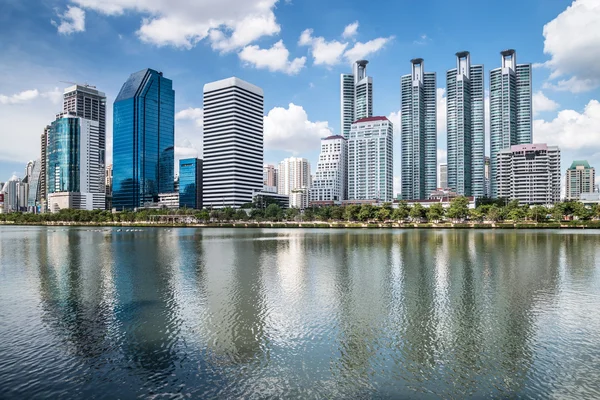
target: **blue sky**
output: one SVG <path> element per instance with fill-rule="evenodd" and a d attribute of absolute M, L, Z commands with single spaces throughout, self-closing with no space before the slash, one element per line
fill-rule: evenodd
<path fill-rule="evenodd" d="M 0 14 L 0 121 L 0 181 L 7 180 L 14 171 L 21 177 L 27 160 L 39 157 L 39 135 L 60 109 L 60 95 L 67 81 L 86 82 L 107 93 L 109 104 L 109 137 L 112 133 L 112 102 L 130 73 L 149 67 L 162 71 L 173 83 L 176 94 L 176 143 L 178 156 L 202 155 L 202 88 L 205 83 L 234 75 L 262 87 L 265 92 L 265 163 L 275 163 L 290 155 L 307 157 L 315 168 L 319 150 L 319 137 L 339 132 L 339 74 L 351 70 L 350 60 L 359 57 L 369 59 L 368 73 L 374 79 L 374 112 L 397 121 L 400 104 L 399 78 L 410 71 L 410 58 L 424 57 L 426 70 L 438 72 L 438 150 L 440 161 L 445 159 L 445 71 L 454 66 L 454 52 L 469 49 L 474 63 L 484 63 L 487 83 L 489 70 L 499 66 L 501 49 L 516 48 L 519 63 L 534 63 L 534 141 L 561 145 L 564 169 L 574 158 L 587 158 L 594 166 L 600 166 L 600 0 L 504 0 L 501 7 L 488 1 L 468 0 L 457 6 L 447 0 L 366 2 L 350 0 L 193 0 L 4 0 Z M 395 176 L 399 177 L 399 137 L 396 141 Z"/>

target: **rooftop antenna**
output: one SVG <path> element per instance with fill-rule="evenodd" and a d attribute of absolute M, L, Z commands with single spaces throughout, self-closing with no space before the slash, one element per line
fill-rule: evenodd
<path fill-rule="evenodd" d="M 83 86 L 83 87 L 96 89 L 96 86 L 92 85 L 90 85 L 86 82 L 82 84 L 80 83 L 69 81 L 60 81 L 61 83 L 65 83 L 73 85 Z"/>

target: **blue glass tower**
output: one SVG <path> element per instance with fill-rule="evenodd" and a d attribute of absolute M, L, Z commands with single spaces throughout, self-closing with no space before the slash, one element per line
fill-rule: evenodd
<path fill-rule="evenodd" d="M 46 180 L 47 184 L 47 193 L 70 192 L 80 192 L 80 125 L 79 118 L 69 117 L 56 119 L 51 125 L 47 147 L 47 176 Z"/>
<path fill-rule="evenodd" d="M 200 209 L 203 207 L 202 200 L 202 171 L 203 161 L 200 159 L 193 158 L 191 159 L 184 159 L 180 160 L 179 179 L 179 204 L 180 208 L 184 208 Z"/>
<path fill-rule="evenodd" d="M 162 73 L 151 69 L 146 69 L 132 74 L 123 86 L 114 103 L 113 142 L 113 207 L 119 210 L 140 207 L 145 203 L 158 201 L 158 194 L 174 192 L 174 93 L 171 80 L 164 78 Z"/>

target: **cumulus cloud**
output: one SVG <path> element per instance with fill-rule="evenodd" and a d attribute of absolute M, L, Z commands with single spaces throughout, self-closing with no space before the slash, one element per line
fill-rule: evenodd
<path fill-rule="evenodd" d="M 352 63 L 357 60 L 366 58 L 384 48 L 386 44 L 391 41 L 394 37 L 383 37 L 374 39 L 367 42 L 356 42 L 350 48 L 350 43 L 336 40 L 327 41 L 324 37 L 313 37 L 313 29 L 307 29 L 302 32 L 298 42 L 299 46 L 310 46 L 315 65 L 320 65 L 331 66 L 339 64 L 344 61 L 348 63 Z M 342 35 L 344 38 L 349 28 L 354 31 L 353 35 L 357 34 L 358 22 L 355 22 L 356 27 L 351 27 L 353 24 L 347 26 Z"/>
<path fill-rule="evenodd" d="M 596 100 L 591 100 L 585 107 L 582 113 L 574 110 L 563 110 L 559 112 L 556 118 L 550 121 L 546 121 L 541 119 L 534 120 L 534 141 L 540 143 L 546 143 L 559 146 L 563 150 L 570 150 L 600 151 L 600 103 Z"/>
<path fill-rule="evenodd" d="M 304 66 L 306 61 L 306 57 L 295 58 L 291 62 L 289 58 L 290 54 L 281 39 L 270 48 L 266 49 L 262 49 L 257 45 L 246 46 L 239 54 L 239 58 L 248 65 L 251 65 L 259 69 L 267 69 L 273 72 L 282 72 L 291 75 L 297 74 Z"/>
<path fill-rule="evenodd" d="M 36 88 L 31 90 L 27 90 L 11 95 L 6 95 L 0 94 L 0 104 L 20 104 L 29 102 L 35 99 L 39 96 L 39 92 Z"/>
<path fill-rule="evenodd" d="M 394 132 L 394 136 L 399 138 L 399 136 L 401 129 L 401 110 L 396 111 L 398 112 L 393 112 L 388 115 L 387 117 L 393 124 Z"/>
<path fill-rule="evenodd" d="M 205 0 L 199 1 L 177 0 L 154 0 L 150 1 L 128 0 L 70 0 L 84 9 L 93 10 L 106 15 L 122 15 L 128 12 L 136 12 L 143 15 L 137 35 L 142 41 L 160 46 L 167 45 L 189 49 L 195 46 L 200 40 L 209 39 L 213 48 L 222 51 L 229 51 L 241 48 L 264 36 L 269 36 L 279 33 L 281 27 L 277 24 L 273 11 L 277 0 Z"/>
<path fill-rule="evenodd" d="M 52 103 L 56 104 L 60 104 L 62 102 L 64 93 L 63 90 L 62 90 L 57 87 L 53 88 L 55 89 L 45 92 L 41 93 L 41 97 L 49 99 Z"/>
<path fill-rule="evenodd" d="M 559 106 L 559 104 L 545 96 L 542 91 L 538 91 L 533 94 L 532 98 L 533 104 L 533 111 L 534 115 L 538 115 L 539 113 L 548 111 L 552 111 L 556 110 Z"/>
<path fill-rule="evenodd" d="M 303 107 L 290 103 L 288 108 L 276 107 L 270 110 L 268 114 L 264 118 L 264 132 L 265 148 L 269 150 L 281 150 L 297 154 L 304 151 L 310 151 L 320 147 L 320 138 L 329 136 L 332 132 L 327 121 L 319 121 L 313 122 L 309 120 L 306 112 Z"/>
<path fill-rule="evenodd" d="M 53 25 L 57 27 L 58 33 L 62 34 L 69 35 L 76 32 L 81 32 L 85 31 L 85 11 L 78 7 L 68 6 L 67 10 L 63 14 L 57 13 L 60 23 L 53 20 L 51 21 Z"/>
<path fill-rule="evenodd" d="M 189 120 L 193 121 L 197 127 L 203 127 L 203 108 L 195 108 L 191 107 L 180 111 L 175 114 L 175 120 Z"/>
<path fill-rule="evenodd" d="M 550 84 L 546 87 L 561 90 L 567 90 L 575 93 L 590 90 L 600 86 L 600 41 L 600 29 L 598 29 L 598 21 L 600 21 L 600 3 L 596 0 L 575 0 L 569 7 L 554 19 L 546 24 L 543 29 L 544 41 L 544 52 L 552 58 L 543 64 L 552 70 L 550 78 L 554 79 L 563 76 L 571 76 L 571 78 L 561 80 L 556 84 Z"/>
<path fill-rule="evenodd" d="M 356 21 L 346 26 L 342 34 L 342 37 L 346 39 L 354 37 L 357 33 L 358 27 L 359 27 L 359 23 L 360 22 Z"/>

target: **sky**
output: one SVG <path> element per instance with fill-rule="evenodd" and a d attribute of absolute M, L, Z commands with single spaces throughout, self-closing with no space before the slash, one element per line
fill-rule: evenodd
<path fill-rule="evenodd" d="M 373 78 L 375 115 L 388 116 L 398 128 L 400 103 L 400 76 L 410 73 L 410 59 L 423 57 L 426 71 L 437 72 L 438 116 L 438 162 L 446 161 L 445 71 L 455 66 L 455 52 L 469 50 L 473 64 L 484 64 L 487 91 L 490 69 L 500 66 L 500 50 L 515 48 L 518 63 L 533 63 L 534 142 L 561 146 L 563 171 L 576 159 L 585 159 L 600 169 L 600 0 L 503 0 L 501 8 L 488 1 L 464 0 L 459 6 L 445 0 L 366 2 L 347 0 L 2 0 L 0 11 L 0 181 L 8 180 L 14 172 L 22 178 L 27 160 L 39 158 L 41 133 L 61 109 L 61 92 L 73 82 L 91 84 L 107 94 L 107 162 L 112 160 L 112 103 L 129 74 L 147 68 L 157 69 L 174 82 L 176 117 L 175 134 L 176 158 L 202 156 L 202 87 L 208 82 L 236 76 L 265 89 L 265 163 L 275 164 L 289 156 L 307 157 L 315 171 L 322 137 L 340 133 L 340 73 L 352 72 L 351 62 L 364 57 L 370 61 L 366 72 Z M 395 129 L 394 187 L 399 192 L 400 174 L 400 137 Z"/>

